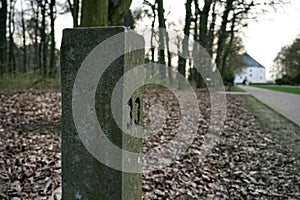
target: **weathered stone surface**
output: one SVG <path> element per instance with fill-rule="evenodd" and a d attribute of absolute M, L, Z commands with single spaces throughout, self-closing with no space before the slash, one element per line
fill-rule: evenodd
<path fill-rule="evenodd" d="M 62 173 L 63 183 L 63 199 L 141 199 L 141 184 L 142 178 L 141 174 L 134 174 L 121 172 L 104 165 L 92 156 L 85 147 L 80 139 L 73 120 L 72 111 L 72 91 L 77 73 L 83 61 L 86 57 L 98 44 L 116 34 L 127 31 L 124 27 L 110 27 L 108 28 L 90 28 L 68 29 L 64 30 L 63 39 L 61 50 L 62 82 L 62 127 L 63 131 L 62 142 L 62 161 L 63 169 Z M 123 74 L 132 67 L 142 63 L 144 58 L 144 51 L 140 50 L 122 56 L 115 60 L 107 69 L 101 77 L 97 87 L 95 105 L 98 120 L 106 136 L 116 145 L 121 148 L 134 152 L 141 152 L 141 139 L 124 134 L 114 121 L 111 110 L 111 98 L 114 87 Z M 132 109 L 133 109 L 132 120 L 140 124 L 142 120 L 138 118 L 141 106 L 133 104 Z M 133 102 L 141 101 L 141 93 L 137 92 L 131 97 Z M 122 155 L 115 155 L 114 159 L 118 159 L 122 166 Z M 122 95 L 120 98 L 120 106 L 122 102 Z M 140 36 L 136 40 L 143 40 Z M 120 112 L 122 112 L 121 105 Z"/>

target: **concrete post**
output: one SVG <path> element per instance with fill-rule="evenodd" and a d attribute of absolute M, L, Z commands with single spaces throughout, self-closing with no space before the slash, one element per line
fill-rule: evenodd
<path fill-rule="evenodd" d="M 117 34 L 123 33 L 127 31 L 125 27 L 108 27 L 106 28 L 88 28 L 68 29 L 64 30 L 61 51 L 61 67 L 62 89 L 62 163 L 63 199 L 92 199 L 114 200 L 125 199 L 123 200 L 142 199 L 142 177 L 141 173 L 128 173 L 113 169 L 100 161 L 93 156 L 83 143 L 74 122 L 74 118 L 72 109 L 73 92 L 75 80 L 82 63 L 92 50 L 102 42 Z M 141 138 L 134 137 L 123 133 L 122 129 L 117 125 L 113 117 L 111 107 L 111 98 L 114 87 L 120 78 L 131 68 L 138 65 L 143 64 L 144 56 L 144 50 L 140 50 L 122 55 L 112 62 L 102 75 L 97 86 L 95 96 L 95 108 L 97 119 L 106 137 L 115 145 L 122 149 L 134 152 L 141 152 L 142 148 Z M 141 89 L 132 96 L 128 103 L 133 123 L 141 124 L 141 101 Z M 122 154 L 111 155 L 107 152 L 108 159 L 112 159 L 114 163 L 122 165 Z M 122 112 L 122 94 L 120 97 L 120 112 Z M 141 163 L 133 163 L 134 167 L 140 168 Z M 143 43 L 143 38 L 137 35 L 136 39 Z M 125 49 L 125 42 L 126 38 L 124 38 L 124 43 L 120 46 Z M 84 116 L 82 121 L 87 120 Z M 87 73 L 92 73 L 96 73 L 92 71 Z M 100 63 L 98 67 L 102 67 Z M 127 125 L 122 124 L 122 127 Z"/>

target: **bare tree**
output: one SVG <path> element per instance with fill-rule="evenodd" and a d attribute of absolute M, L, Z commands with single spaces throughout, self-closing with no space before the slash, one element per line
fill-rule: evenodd
<path fill-rule="evenodd" d="M 46 0 L 42 0 L 37 2 L 41 11 L 41 19 L 40 34 L 41 38 L 40 43 L 40 49 L 39 54 L 42 59 L 42 67 L 43 71 L 42 73 L 45 78 L 48 74 L 47 56 L 48 48 L 48 44 L 46 30 L 46 19 L 47 11 L 46 13 L 47 7 L 47 2 Z"/>
<path fill-rule="evenodd" d="M 156 19 L 156 3 L 153 4 L 146 0 L 144 0 L 144 4 L 150 7 L 152 12 L 152 18 L 151 29 L 152 27 L 151 34 L 151 39 L 150 43 L 151 47 L 151 60 L 154 64 L 155 60 L 155 50 L 153 42 L 154 44 L 154 36 L 155 38 L 154 31 Z"/>
<path fill-rule="evenodd" d="M 23 6 L 23 0 L 21 2 L 21 21 L 22 35 L 23 51 L 23 62 L 22 73 L 26 73 L 27 69 L 27 53 L 26 36 L 26 31 L 25 16 Z"/>
<path fill-rule="evenodd" d="M 9 57 L 8 68 L 9 74 L 16 74 L 16 68 L 15 51 L 14 53 L 15 47 L 14 37 L 15 27 L 15 22 L 14 18 L 15 14 L 15 6 L 16 0 L 10 0 L 9 4 L 8 21 L 9 39 Z"/>
<path fill-rule="evenodd" d="M 182 44 L 182 53 L 184 57 L 188 56 L 188 42 L 190 33 L 190 29 L 192 17 L 192 9 L 191 11 L 192 0 L 187 0 L 185 5 L 186 11 L 185 21 L 184 32 L 184 38 Z M 186 74 L 186 59 L 180 56 L 179 55 L 178 64 L 178 72 L 182 74 L 185 78 Z"/>
<path fill-rule="evenodd" d="M 216 64 L 219 69 L 220 70 L 221 70 L 222 58 L 222 57 L 224 53 L 224 47 L 228 33 L 227 34 L 226 28 L 229 20 L 228 19 L 230 11 L 232 11 L 233 7 L 233 4 L 234 0 L 226 0 L 225 9 L 223 13 L 222 18 L 221 26 L 219 30 L 218 39 L 217 49 L 216 56 Z M 222 72 L 221 73 L 223 76 Z"/>
<path fill-rule="evenodd" d="M 208 39 L 207 41 L 208 35 L 208 23 L 209 13 L 211 9 L 211 6 L 213 2 L 213 0 L 205 0 L 204 3 L 204 5 L 201 11 L 200 12 L 200 20 L 199 33 L 200 33 L 199 37 L 199 41 L 202 46 L 206 49 L 208 48 Z"/>
<path fill-rule="evenodd" d="M 79 0 L 73 0 L 73 2 L 70 1 L 72 0 L 67 0 L 67 2 L 71 12 L 73 21 L 73 27 L 78 27 L 79 25 L 79 7 L 80 3 Z"/>
<path fill-rule="evenodd" d="M 168 74 L 168 78 L 170 83 L 174 82 L 173 81 L 172 72 L 172 53 L 170 52 L 170 48 L 169 44 L 170 40 L 168 32 L 166 30 L 166 42 L 167 58 Z"/>
<path fill-rule="evenodd" d="M 7 9 L 8 5 L 7 4 L 7 0 L 0 0 L 1 5 L 0 10 L 0 76 L 4 76 L 3 75 L 5 71 L 6 61 L 7 52 L 6 54 L 7 48 L 6 29 L 7 25 L 7 13 L 8 13 Z"/>
<path fill-rule="evenodd" d="M 206 49 L 210 56 L 214 55 L 213 54 L 213 47 L 215 36 L 215 30 L 217 15 L 216 11 L 216 7 L 217 1 L 215 0 L 213 3 L 212 7 L 211 16 L 211 21 L 209 27 L 209 29 L 207 37 L 207 49 Z"/>
<path fill-rule="evenodd" d="M 50 14 L 49 12 L 50 22 L 50 28 L 51 26 L 50 35 L 50 42 L 51 40 L 50 49 L 50 58 L 49 69 L 49 73 L 50 77 L 54 78 L 57 72 L 56 64 L 55 47 L 55 18 L 56 20 L 55 12 L 56 14 L 55 8 L 56 0 L 50 0 L 49 6 Z"/>
<path fill-rule="evenodd" d="M 216 57 L 215 62 L 217 66 L 220 71 L 222 76 L 224 76 L 226 65 L 227 59 L 230 54 L 229 48 L 230 49 L 234 42 L 235 34 L 242 28 L 248 25 L 249 20 L 255 19 L 257 14 L 265 12 L 270 8 L 275 8 L 282 4 L 288 2 L 283 0 L 266 0 L 262 1 L 254 0 L 250 1 L 246 0 L 225 0 L 224 10 L 222 16 L 220 29 L 218 30 L 217 41 Z M 229 26 L 231 28 L 228 30 Z"/>
<path fill-rule="evenodd" d="M 164 65 L 165 63 L 165 49 L 164 51 L 165 45 L 165 31 L 166 27 L 165 22 L 164 11 L 163 0 L 156 0 L 158 16 L 159 28 L 160 28 L 159 33 L 159 43 L 160 47 L 159 52 L 159 63 Z M 165 77 L 165 71 L 161 71 L 162 74 L 160 75 L 163 77 Z"/>
<path fill-rule="evenodd" d="M 32 28 L 34 29 L 34 39 L 33 37 L 34 43 L 34 72 L 37 70 L 41 70 L 40 54 L 39 37 L 39 17 L 40 15 L 39 8 L 36 1 L 34 0 L 30 0 L 30 3 L 33 14 L 32 20 L 34 24 Z"/>
<path fill-rule="evenodd" d="M 199 7 L 199 3 L 198 0 L 194 0 L 194 20 L 193 18 L 194 26 L 194 36 L 193 55 L 193 67 L 190 68 L 189 75 L 189 81 L 193 83 L 193 85 L 197 88 L 202 87 L 203 83 L 201 76 L 198 71 L 196 67 L 198 64 L 198 68 L 199 67 L 198 63 L 200 63 L 200 60 L 199 55 L 196 54 L 196 52 L 199 52 L 199 47 L 197 44 L 199 41 L 199 36 L 198 32 L 200 32 L 199 29 L 199 22 L 198 22 L 201 11 Z"/>

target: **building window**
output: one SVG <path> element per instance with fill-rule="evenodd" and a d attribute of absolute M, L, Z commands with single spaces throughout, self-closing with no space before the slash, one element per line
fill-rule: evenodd
<path fill-rule="evenodd" d="M 260 81 L 261 80 L 264 78 L 260 77 Z"/>
<path fill-rule="evenodd" d="M 243 79 L 241 75 L 240 78 L 241 79 Z"/>
<path fill-rule="evenodd" d="M 252 74 L 250 74 L 250 77 L 252 77 Z"/>
<path fill-rule="evenodd" d="M 252 69 L 248 70 L 251 72 L 252 72 Z"/>

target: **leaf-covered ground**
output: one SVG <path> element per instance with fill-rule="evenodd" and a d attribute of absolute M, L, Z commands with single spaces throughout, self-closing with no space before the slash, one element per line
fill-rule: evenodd
<path fill-rule="evenodd" d="M 6 95 L 0 95 L 0 187 L 0 199 L 48 199 L 56 188 L 60 187 L 61 183 L 61 146 L 60 131 L 58 125 L 60 120 L 61 112 L 60 94 L 56 93 L 37 94 L 27 93 L 22 94 Z"/>
<path fill-rule="evenodd" d="M 209 120 L 209 97 L 207 93 L 201 92 L 197 92 L 200 102 L 200 107 L 203 118 L 199 120 L 199 127 L 198 131 L 199 137 L 197 137 L 187 151 L 187 153 L 168 167 L 148 173 L 143 173 L 143 189 L 144 199 L 300 199 L 300 177 L 299 158 L 287 146 L 280 142 L 276 136 L 270 131 L 266 131 L 262 128 L 263 124 L 249 111 L 246 97 L 227 95 L 227 118 L 225 122 L 225 129 L 221 134 L 218 142 L 207 156 L 203 159 L 199 158 L 199 152 L 203 139 L 202 135 L 206 134 Z M 162 91 L 152 91 L 146 94 L 146 99 L 153 99 L 153 102 L 147 100 L 144 104 L 159 103 L 163 105 L 169 104 L 172 105 L 172 98 L 165 100 Z M 146 139 L 144 146 L 151 148 L 162 145 L 162 138 L 170 137 L 167 131 L 163 131 Z M 277 117 L 273 115 L 269 117 Z"/>
<path fill-rule="evenodd" d="M 249 109 L 245 97 L 227 95 L 227 117 L 224 130 L 220 135 L 220 140 L 203 160 L 199 157 L 204 136 L 209 126 L 210 110 L 210 103 L 208 94 L 202 91 L 197 91 L 199 106 L 202 115 L 198 123 L 197 136 L 192 144 L 183 155 L 175 159 L 171 165 L 143 173 L 143 199 L 300 199 L 300 187 L 299 158 L 270 131 L 263 130 L 262 125 Z M 60 120 L 61 112 L 60 95 L 56 93 L 37 94 L 26 93 L 11 95 L 0 95 L 0 199 L 53 199 L 60 197 L 61 177 L 61 157 Z M 149 111 L 150 105 L 158 104 L 165 108 L 164 112 L 159 106 L 151 112 L 161 112 L 161 116 L 166 116 L 167 120 L 161 131 L 146 136 L 143 142 L 143 151 L 147 152 L 154 148 L 161 147 L 169 142 L 176 134 L 175 130 L 179 125 L 180 119 L 179 104 L 174 95 L 166 90 L 157 89 L 146 91 L 144 101 L 145 112 L 144 119 L 145 125 L 150 123 Z"/>

